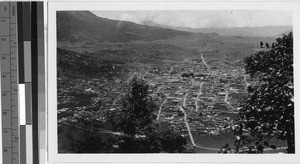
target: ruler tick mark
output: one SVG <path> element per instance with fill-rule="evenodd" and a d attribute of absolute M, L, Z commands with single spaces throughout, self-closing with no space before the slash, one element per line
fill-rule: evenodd
<path fill-rule="evenodd" d="M 7 146 L 9 147 L 3 147 L 3 159 L 2 163 L 8 163 L 7 160 L 12 161 L 12 163 L 19 163 L 17 156 L 19 154 L 19 150 L 15 148 L 19 148 L 19 140 L 18 142 L 19 135 L 18 131 L 19 127 L 17 125 L 16 129 L 11 129 L 16 126 L 13 124 L 19 125 L 17 118 L 14 113 L 18 113 L 18 108 L 14 107 L 18 104 L 18 99 L 17 92 L 11 92 L 12 89 L 18 89 L 18 84 L 16 88 L 14 86 L 19 83 L 17 78 L 18 72 L 18 63 L 17 59 L 14 55 L 18 56 L 18 52 L 14 50 L 18 47 L 18 39 L 17 32 L 18 34 L 17 24 L 16 19 L 17 21 L 17 3 L 13 2 L 3 3 L 1 2 L 0 12 L 3 13 L 3 11 L 9 13 L 9 15 L 5 15 L 0 16 L 1 22 L 1 28 L 4 27 L 8 30 L 1 30 L 0 35 L 2 41 L 5 42 L 1 47 L 0 54 L 3 61 L 7 61 L 7 66 L 11 66 L 6 70 L 2 70 L 1 74 L 1 78 L 6 78 L 8 83 L 2 83 L 1 88 L 2 92 L 2 96 L 6 97 L 4 102 L 2 98 L 2 103 L 6 105 L 5 107 L 1 106 L 2 113 L 2 118 L 8 119 L 11 121 L 8 121 L 9 125 L 8 127 L 5 127 L 7 132 L 3 131 L 2 134 L 6 135 L 2 139 L 2 143 L 9 143 L 14 145 L 13 147 Z M 9 50 L 6 52 L 1 52 L 3 48 Z M 11 73 L 13 69 L 15 72 Z M 8 132 L 9 130 L 9 134 L 4 134 Z M 7 57 L 8 54 L 11 57 Z M 8 89 L 10 91 L 4 91 Z M 16 131 L 17 133 L 13 135 Z M 14 76 L 10 75 L 14 74 Z"/>

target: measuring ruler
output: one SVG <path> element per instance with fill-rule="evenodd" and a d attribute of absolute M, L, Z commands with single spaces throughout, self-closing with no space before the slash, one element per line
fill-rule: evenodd
<path fill-rule="evenodd" d="M 17 18 L 17 2 L 0 2 L 0 38 L 1 76 L 1 95 L 2 107 L 1 105 L 2 113 L 2 142 L 3 164 L 19 164 L 19 121 L 18 88 L 18 57 Z"/>

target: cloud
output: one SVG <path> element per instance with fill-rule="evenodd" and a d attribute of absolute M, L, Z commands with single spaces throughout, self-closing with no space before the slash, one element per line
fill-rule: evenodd
<path fill-rule="evenodd" d="M 93 11 L 96 15 L 107 18 L 112 19 L 135 22 L 141 24 L 146 21 L 151 21 L 155 23 L 172 26 L 183 27 L 201 28 L 208 27 L 222 28 L 231 27 L 252 27 L 274 25 L 292 25 L 292 11 L 266 10 L 207 10 L 202 10 L 200 11 Z"/>
<path fill-rule="evenodd" d="M 136 23 L 140 23 L 140 21 L 137 16 L 138 15 L 128 14 L 124 14 L 122 15 L 120 20 L 127 21 L 135 22 Z"/>

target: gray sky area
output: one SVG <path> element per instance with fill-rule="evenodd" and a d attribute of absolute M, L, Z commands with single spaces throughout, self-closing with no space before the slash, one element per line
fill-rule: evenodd
<path fill-rule="evenodd" d="M 91 11 L 98 16 L 111 19 L 129 21 L 141 24 L 145 21 L 151 21 L 155 23 L 172 26 L 181 27 L 203 28 L 208 27 L 222 28 L 239 27 L 250 27 L 271 26 L 275 26 L 292 25 L 292 11 L 274 10 L 212 10 L 190 11 L 179 11 L 173 10 L 175 11 Z"/>

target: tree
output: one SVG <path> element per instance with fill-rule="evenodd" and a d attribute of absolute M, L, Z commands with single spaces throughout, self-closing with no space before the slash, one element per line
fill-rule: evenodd
<path fill-rule="evenodd" d="M 263 42 L 260 42 L 260 48 L 263 48 L 263 44 L 264 46 Z"/>
<path fill-rule="evenodd" d="M 144 132 L 153 126 L 151 126 L 155 117 L 154 113 L 153 113 L 157 107 L 149 95 L 149 85 L 147 85 L 145 81 L 136 77 L 135 76 L 131 82 L 128 93 L 126 95 L 122 100 L 122 109 L 117 115 L 117 122 L 116 126 L 118 130 L 118 131 L 131 135 L 136 135 L 136 134 L 140 135 L 146 133 Z"/>
<path fill-rule="evenodd" d="M 161 133 L 162 141 L 161 139 L 161 144 L 162 150 L 171 153 L 181 153 L 185 151 L 185 146 L 187 143 L 186 139 L 184 137 L 180 136 L 173 131 L 169 130 L 168 131 Z"/>
<path fill-rule="evenodd" d="M 275 43 L 272 43 L 272 48 L 275 48 Z"/>
<path fill-rule="evenodd" d="M 69 150 L 73 153 L 111 153 L 116 151 L 116 148 L 113 146 L 117 144 L 117 138 L 113 136 L 107 136 L 105 137 L 100 134 L 102 133 L 88 132 L 87 132 L 77 140 L 73 142 L 72 143 Z"/>
<path fill-rule="evenodd" d="M 246 140 L 250 138 L 245 135 L 250 133 L 250 136 L 255 138 L 262 142 L 264 138 L 268 138 L 275 136 L 279 139 L 286 141 L 288 146 L 287 153 L 295 153 L 294 118 L 294 94 L 293 87 L 294 89 L 293 74 L 293 34 L 289 32 L 288 36 L 284 34 L 282 38 L 278 38 L 274 48 L 268 51 L 260 51 L 250 56 L 245 58 L 245 65 L 246 73 L 249 74 L 252 79 L 256 79 L 256 82 L 248 88 L 249 96 L 246 98 L 242 108 L 239 113 L 241 119 L 236 130 L 237 145 L 242 144 L 241 139 L 245 143 Z M 265 145 L 268 145 L 266 141 Z"/>
<path fill-rule="evenodd" d="M 266 44 L 266 48 L 269 48 L 269 45 L 266 41 L 265 46 Z"/>

